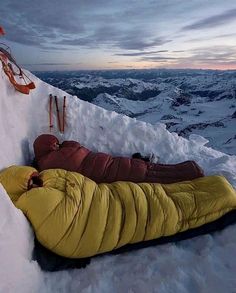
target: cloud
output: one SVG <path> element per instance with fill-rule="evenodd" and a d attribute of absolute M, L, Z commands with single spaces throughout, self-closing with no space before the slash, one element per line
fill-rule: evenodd
<path fill-rule="evenodd" d="M 236 37 L 236 33 L 229 33 L 227 34 L 213 35 L 205 37 L 194 38 L 190 38 L 190 39 L 184 41 L 184 42 L 191 43 L 195 42 L 198 43 L 205 41 L 207 41 L 216 39 L 220 39 L 231 38 L 232 40 L 232 37 Z"/>
<path fill-rule="evenodd" d="M 0 18 L 6 30 L 6 39 L 19 44 L 43 48 L 47 48 L 64 45 L 79 47 L 94 48 L 98 47 L 118 48 L 128 50 L 143 50 L 164 44 L 171 41 L 168 38 L 160 37 L 154 32 L 150 31 L 150 19 L 156 19 L 157 13 L 154 8 L 159 8 L 158 13 L 161 15 L 160 9 L 168 10 L 165 1 L 161 1 L 157 4 L 150 0 L 145 3 L 136 3 L 135 6 L 123 0 L 117 1 L 96 0 L 91 2 L 83 0 L 79 1 L 73 0 L 64 1 L 60 0 L 41 0 L 39 5 L 37 1 L 23 0 L 25 1 L 11 0 L 5 0 L 1 3 Z M 127 16 L 129 20 L 127 23 Z"/>
<path fill-rule="evenodd" d="M 182 58 L 167 56 L 145 56 L 141 58 L 140 57 L 140 61 L 144 61 L 157 62 L 164 62 L 172 60 L 179 60 Z"/>
<path fill-rule="evenodd" d="M 40 60 L 46 65 L 58 66 L 52 63 L 58 61 L 58 65 L 67 66 L 63 61 L 70 61 L 72 54 L 81 60 L 85 58 L 87 49 L 93 54 L 95 63 L 103 62 L 101 56 L 106 55 L 107 61 L 111 55 L 111 61 L 120 61 L 121 57 L 137 57 L 134 59 L 153 62 L 175 62 L 183 60 L 185 54 L 189 58 L 210 59 L 209 52 L 215 48 L 207 48 L 196 51 L 183 50 L 183 44 L 193 37 L 192 30 L 207 29 L 229 23 L 236 18 L 236 6 L 234 0 L 223 1 L 219 0 L 214 0 L 214 8 L 210 1 L 200 0 L 157 0 L 136 1 L 118 0 L 95 0 L 91 1 L 85 0 L 42 0 L 38 1 L 26 0 L 22 1 L 16 0 L 3 0 L 0 6 L 0 13 L 1 25 L 6 29 L 6 35 L 3 39 L 13 42 L 10 47 L 19 49 L 18 44 L 29 46 L 24 52 L 20 52 L 19 57 L 23 59 L 22 63 L 26 63 L 29 58 L 26 52 L 32 52 L 31 61 L 35 58 L 35 64 Z M 207 36 L 211 38 L 229 38 L 226 42 L 234 44 L 233 30 L 222 35 L 222 30 L 218 36 L 213 37 L 208 31 L 203 33 L 197 32 L 194 37 L 199 39 L 193 44 L 185 44 L 189 48 Z M 223 11 L 222 13 L 198 20 L 192 24 L 188 21 L 199 15 L 208 15 L 213 11 Z M 218 52 L 217 58 L 225 60 L 229 57 L 230 51 Z M 213 33 L 217 35 L 217 29 Z"/>
<path fill-rule="evenodd" d="M 158 51 L 146 51 L 140 52 L 124 53 L 117 53 L 113 55 L 115 56 L 140 56 L 153 54 L 160 53 L 164 53 L 169 51 L 167 50 L 160 50 Z"/>
<path fill-rule="evenodd" d="M 78 63 L 32 63 L 28 64 L 26 63 L 21 65 L 30 66 L 34 65 L 41 66 L 49 66 L 47 65 L 52 66 L 58 66 L 65 65 L 80 64 Z"/>
<path fill-rule="evenodd" d="M 139 62 L 163 63 L 168 63 L 168 66 L 178 67 L 179 66 L 183 68 L 186 66 L 191 67 L 191 63 L 194 66 L 199 66 L 199 67 L 208 65 L 213 67 L 220 66 L 234 66 L 236 62 L 236 49 L 232 46 L 225 46 L 215 46 L 201 47 L 184 51 L 188 54 L 185 57 L 183 54 L 179 55 L 173 55 L 174 51 L 173 50 L 171 56 L 165 55 L 167 56 L 143 56 L 139 58 Z"/>
<path fill-rule="evenodd" d="M 123 28 L 112 26 L 103 26 L 99 27 L 91 34 L 85 37 L 73 38 L 64 38 L 57 42 L 56 43 L 60 45 L 79 46 L 81 47 L 94 48 L 105 46 L 111 48 L 116 48 L 128 50 L 145 50 L 157 46 L 161 46 L 167 43 L 173 41 L 162 37 L 154 37 L 148 32 L 144 32 L 143 28 L 137 27 L 127 28 Z"/>
<path fill-rule="evenodd" d="M 41 0 L 39 5 L 37 1 L 23 0 L 25 1 L 13 0 L 5 0 L 1 3 L 0 16 L 1 21 L 7 32 L 6 38 L 11 41 L 25 45 L 34 46 L 40 48 L 67 45 L 71 47 L 80 47 L 93 48 L 105 46 L 109 48 L 118 48 L 126 50 L 146 50 L 153 47 L 160 46 L 172 41 L 167 34 L 163 38 L 163 31 L 159 28 L 159 24 L 163 24 L 167 19 L 171 19 L 177 16 L 184 16 L 195 4 L 187 1 L 175 0 L 166 1 L 162 0 L 158 1 L 148 0 L 144 2 L 134 1 L 130 3 L 124 0 L 117 1 L 95 0 L 91 1 L 79 0 L 70 0 L 66 1 L 58 0 Z M 185 26 L 182 30 L 191 29 L 195 29 L 199 27 L 213 25 L 231 20 L 235 15 L 236 9 L 231 9 L 221 14 L 197 22 L 191 25 Z"/>
<path fill-rule="evenodd" d="M 6 39 L 20 44 L 39 47 L 44 47 L 45 44 L 49 44 L 62 35 L 66 35 L 71 34 L 72 31 L 79 33 L 84 32 L 84 25 L 78 18 L 75 11 L 67 9 L 67 1 L 60 1 L 61 3 L 54 0 L 46 1 L 44 0 L 40 1 L 40 6 L 37 1 L 31 1 L 27 0 L 23 1 L 13 0 L 5 0 L 1 5 L 0 13 L 1 25 L 5 28 L 6 34 Z"/>
<path fill-rule="evenodd" d="M 231 9 L 224 12 L 220 14 L 215 15 L 195 22 L 189 25 L 184 26 L 181 30 L 185 31 L 186 30 L 196 30 L 203 29 L 214 28 L 217 26 L 219 26 L 224 25 L 233 21 L 234 20 L 236 20 L 236 7 L 235 9 Z"/>
<path fill-rule="evenodd" d="M 121 48 L 119 49 L 134 50 L 146 50 L 146 49 L 158 46 L 161 46 L 172 41 L 172 40 L 165 39 L 160 37 L 161 38 L 154 38 L 154 39 L 143 37 L 142 38 L 140 34 L 138 35 L 134 35 L 132 34 L 128 35 L 128 33 L 125 37 L 121 37 L 119 40 L 115 42 L 116 47 Z"/>
<path fill-rule="evenodd" d="M 218 45 L 220 46 L 215 46 L 201 47 L 189 50 L 188 52 L 192 54 L 192 58 L 201 59 L 218 59 L 224 60 L 222 59 L 236 58 L 236 52 L 235 47 L 231 46 L 223 46 Z"/>

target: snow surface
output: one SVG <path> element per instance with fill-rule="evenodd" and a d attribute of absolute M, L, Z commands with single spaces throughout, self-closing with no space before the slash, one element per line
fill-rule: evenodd
<path fill-rule="evenodd" d="M 199 237 L 177 243 L 148 248 L 137 251 L 115 256 L 104 256 L 92 261 L 86 269 L 48 273 L 41 271 L 37 263 L 31 260 L 31 254 L 33 247 L 33 234 L 29 224 L 23 214 L 13 206 L 2 186 L 0 186 L 0 213 L 1 217 L 0 230 L 0 292 L 131 292 L 236 292 L 236 264 L 234 256 L 236 255 L 236 227 L 232 226 L 219 233 Z M 2 142 L 0 152 L 0 170 L 12 164 L 28 164 L 33 157 L 32 143 L 39 134 L 48 132 L 48 97 L 50 93 L 59 97 L 61 104 L 63 95 L 67 96 L 67 119 L 66 131 L 64 135 L 60 135 L 56 129 L 56 117 L 54 116 L 54 131 L 61 140 L 68 139 L 78 140 L 84 145 L 91 149 L 107 152 L 116 155 L 124 155 L 129 156 L 133 153 L 138 151 L 144 154 L 153 153 L 159 157 L 161 162 L 173 163 L 189 159 L 196 160 L 208 175 L 213 174 L 223 174 L 236 188 L 236 156 L 230 156 L 205 146 L 208 141 L 199 135 L 191 135 L 190 140 L 180 137 L 175 133 L 167 132 L 165 125 L 160 123 L 153 125 L 109 111 L 69 95 L 62 91 L 49 85 L 30 75 L 36 84 L 36 89 L 28 96 L 15 92 L 2 71 L 0 71 L 0 136 Z"/>

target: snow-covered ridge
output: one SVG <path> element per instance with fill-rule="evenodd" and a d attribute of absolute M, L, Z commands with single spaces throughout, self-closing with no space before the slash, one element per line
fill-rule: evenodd
<path fill-rule="evenodd" d="M 158 292 L 162 293 L 177 292 L 185 293 L 190 292 L 232 292 L 236 287 L 235 276 L 236 268 L 233 256 L 236 250 L 236 228 L 233 226 L 226 229 L 220 234 L 208 235 L 179 243 L 149 248 L 134 252 L 115 256 L 108 256 L 94 259 L 86 269 L 47 273 L 41 271 L 37 263 L 31 260 L 31 254 L 33 247 L 33 238 L 31 228 L 23 214 L 14 207 L 0 184 L 0 212 L 1 216 L 0 231 L 0 293 L 11 292 L 29 293 L 34 292 L 105 292 Z M 207 174 L 224 174 L 236 188 L 236 158 L 214 150 L 205 146 L 207 140 L 200 136 L 194 134 L 188 140 L 166 130 L 165 125 L 159 123 L 154 125 L 111 112 L 72 96 L 43 82 L 29 73 L 30 77 L 36 83 L 36 89 L 26 96 L 16 92 L 9 82 L 4 73 L 0 69 L 0 135 L 1 139 L 0 158 L 0 170 L 12 164 L 27 164 L 33 159 L 32 144 L 37 135 L 49 131 L 48 106 L 48 98 L 49 94 L 57 95 L 60 99 L 60 107 L 63 95 L 67 95 L 67 121 L 66 130 L 63 136 L 58 133 L 56 123 L 56 118 L 54 114 L 54 132 L 61 140 L 68 139 L 78 140 L 89 148 L 118 155 L 129 155 L 138 151 L 144 154 L 152 152 L 160 157 L 161 162 L 178 162 L 189 159 L 193 159 L 197 161 Z"/>
<path fill-rule="evenodd" d="M 209 146 L 230 154 L 236 154 L 236 140 L 235 133 L 236 113 L 234 104 L 236 100 L 234 99 L 226 99 L 211 101 L 207 101 L 203 98 L 188 99 L 177 95 L 176 96 L 168 97 L 168 93 L 163 92 L 156 97 L 143 101 L 134 101 L 127 99 L 118 97 L 114 95 L 112 96 L 106 93 L 104 94 L 99 94 L 93 101 L 93 103 L 108 110 L 113 110 L 119 113 L 122 113 L 130 117 L 135 117 L 140 120 L 154 124 L 158 121 L 166 124 L 168 131 L 175 132 L 186 138 L 193 133 L 205 136 L 209 141 Z"/>
<path fill-rule="evenodd" d="M 86 76 L 71 82 L 71 86 L 74 86 L 80 89 L 87 87 L 88 88 L 106 87 L 106 88 L 118 86 L 119 88 L 122 84 L 123 85 L 127 87 L 132 87 L 132 91 L 139 93 L 145 90 L 151 90 L 156 89 L 159 87 L 157 85 L 152 83 L 146 82 L 145 83 L 140 80 L 130 78 L 124 79 L 120 78 L 116 79 L 109 79 L 109 80 L 102 77 L 97 77 L 95 78 L 89 75 L 87 76 Z"/>

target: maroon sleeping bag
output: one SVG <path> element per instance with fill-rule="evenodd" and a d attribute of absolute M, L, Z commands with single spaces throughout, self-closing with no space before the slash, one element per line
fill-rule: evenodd
<path fill-rule="evenodd" d="M 187 161 L 177 164 L 162 164 L 146 162 L 140 159 L 136 159 L 124 157 L 114 157 L 105 153 L 97 153 L 93 152 L 74 141 L 64 141 L 58 148 L 59 141 L 55 136 L 47 134 L 43 134 L 36 139 L 34 143 L 35 160 L 39 171 L 50 169 L 60 168 L 65 170 L 78 172 L 98 183 L 110 183 L 116 181 L 147 182 L 170 183 L 195 179 L 204 175 L 202 169 L 193 161 Z"/>

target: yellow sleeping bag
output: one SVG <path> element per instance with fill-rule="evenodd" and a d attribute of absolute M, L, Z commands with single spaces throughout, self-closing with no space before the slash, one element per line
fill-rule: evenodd
<path fill-rule="evenodd" d="M 117 182 L 110 184 L 97 184 L 93 181 L 75 172 L 70 172 L 60 169 L 42 171 L 39 176 L 43 181 L 43 187 L 33 188 L 27 192 L 23 187 L 21 196 L 15 201 L 15 205 L 22 210 L 32 224 L 37 238 L 42 245 L 59 255 L 72 258 L 84 258 L 110 251 L 130 243 L 135 243 L 175 234 L 214 221 L 230 211 L 236 208 L 236 192 L 226 179 L 220 176 L 211 176 L 183 182 L 171 184 L 145 183 Z M 11 197 L 12 184 L 26 186 L 19 183 L 26 176 L 16 176 L 9 181 L 5 178 L 15 173 L 7 169 L 0 174 L 0 181 Z M 14 174 L 36 172 L 36 170 L 13 166 L 12 169 L 19 170 Z"/>

